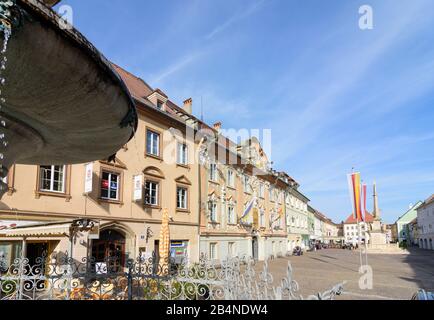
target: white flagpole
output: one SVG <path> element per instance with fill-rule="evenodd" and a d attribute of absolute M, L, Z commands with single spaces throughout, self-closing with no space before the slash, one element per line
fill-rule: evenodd
<path fill-rule="evenodd" d="M 366 238 L 367 231 L 367 226 L 366 219 L 367 221 L 366 210 L 366 203 L 365 199 L 367 198 L 367 184 L 366 186 L 365 184 L 366 188 L 364 186 L 363 188 L 364 196 L 363 200 L 364 202 L 363 213 L 364 211 L 365 229 L 365 255 L 366 265 L 368 265 L 368 254 L 367 237 Z"/>
<path fill-rule="evenodd" d="M 363 267 L 363 261 L 361 247 L 362 247 L 361 244 L 361 228 L 358 215 L 356 213 L 357 217 L 358 233 L 359 252 L 360 258 L 360 266 Z"/>

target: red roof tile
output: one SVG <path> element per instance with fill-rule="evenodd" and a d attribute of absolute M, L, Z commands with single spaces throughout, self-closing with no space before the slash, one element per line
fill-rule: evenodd
<path fill-rule="evenodd" d="M 426 200 L 425 200 L 424 204 L 428 204 L 434 201 L 434 194 L 432 195 Z"/>
<path fill-rule="evenodd" d="M 352 213 L 347 219 L 345 222 L 345 224 L 357 224 L 357 220 Z M 365 222 L 366 222 L 370 223 L 374 221 L 374 217 L 368 212 L 366 212 Z"/>
<path fill-rule="evenodd" d="M 130 91 L 131 95 L 134 97 L 143 98 L 147 97 L 155 91 L 143 80 L 135 76 L 117 65 L 113 63 L 112 62 L 112 66 L 113 66 L 115 70 L 120 76 Z"/>

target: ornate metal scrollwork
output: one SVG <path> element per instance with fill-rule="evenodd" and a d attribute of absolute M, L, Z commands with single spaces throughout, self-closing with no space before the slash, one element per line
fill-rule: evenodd
<path fill-rule="evenodd" d="M 136 259 L 123 262 L 121 257 L 110 257 L 102 261 L 87 257 L 78 262 L 64 254 L 59 254 L 49 257 L 41 257 L 32 262 L 28 259 L 16 259 L 12 265 L 0 272 L 0 300 L 285 300 L 304 299 L 298 294 L 299 286 L 292 276 L 292 266 L 288 264 L 287 275 L 277 287 L 269 270 L 269 265 L 266 261 L 258 273 L 254 260 L 248 258 L 235 258 L 224 261 L 210 261 L 203 255 L 198 263 L 190 263 L 187 259 L 178 264 L 173 260 L 162 261 L 155 254 L 146 258 L 142 256 Z M 308 299 L 333 299 L 342 292 L 344 285 L 340 284 L 325 293 L 309 296 Z"/>

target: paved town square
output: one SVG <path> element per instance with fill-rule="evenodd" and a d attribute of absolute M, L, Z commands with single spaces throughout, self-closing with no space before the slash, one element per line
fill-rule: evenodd
<path fill-rule="evenodd" d="M 336 300 L 409 300 L 420 288 L 430 291 L 434 291 L 434 252 L 415 249 L 409 254 L 368 254 L 368 262 L 374 273 L 374 288 L 370 290 L 360 290 L 359 285 L 360 275 L 358 271 L 360 264 L 359 252 L 339 249 L 328 249 L 304 254 L 303 256 L 293 256 L 289 258 L 280 258 L 270 262 L 269 269 L 273 275 L 275 284 L 286 276 L 287 263 L 289 259 L 293 268 L 293 279 L 297 281 L 300 286 L 300 293 L 303 297 L 327 290 L 339 283 L 345 281 L 344 292 L 345 293 Z M 256 267 L 258 271 L 262 268 L 263 263 L 258 263 Z"/>

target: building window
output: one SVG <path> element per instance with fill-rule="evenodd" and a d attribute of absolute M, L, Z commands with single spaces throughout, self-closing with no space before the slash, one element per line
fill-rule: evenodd
<path fill-rule="evenodd" d="M 157 100 L 157 108 L 161 110 L 163 110 L 164 103 L 160 100 Z"/>
<path fill-rule="evenodd" d="M 263 199 L 264 197 L 265 199 L 265 190 L 264 185 L 265 184 L 261 183 L 259 185 L 259 197 Z"/>
<path fill-rule="evenodd" d="M 236 253 L 235 242 L 229 242 L 228 245 L 228 257 L 231 258 L 235 257 Z"/>
<path fill-rule="evenodd" d="M 159 192 L 159 183 L 151 181 L 146 181 L 145 186 L 145 204 L 147 205 L 154 206 L 158 206 L 159 204 L 159 198 L 158 200 Z"/>
<path fill-rule="evenodd" d="M 146 149 L 146 153 L 149 155 L 157 156 L 157 158 L 160 154 L 160 134 L 150 130 L 147 130 Z"/>
<path fill-rule="evenodd" d="M 209 173 L 209 180 L 216 182 L 217 180 L 217 165 L 215 164 L 210 164 Z"/>
<path fill-rule="evenodd" d="M 188 147 L 186 144 L 182 143 L 178 143 L 177 158 L 177 163 L 181 165 L 187 165 L 188 163 Z"/>
<path fill-rule="evenodd" d="M 269 192 L 269 201 L 275 202 L 273 201 L 275 201 L 274 192 L 273 188 L 270 187 Z"/>
<path fill-rule="evenodd" d="M 116 173 L 106 171 L 102 171 L 101 192 L 101 197 L 102 199 L 118 201 L 119 200 L 120 182 L 120 175 Z"/>
<path fill-rule="evenodd" d="M 218 256 L 217 255 L 217 243 L 210 243 L 209 250 L 209 256 L 210 260 L 216 260 Z"/>
<path fill-rule="evenodd" d="M 40 190 L 46 192 L 65 193 L 65 166 L 56 166 L 40 166 Z"/>
<path fill-rule="evenodd" d="M 266 211 L 262 210 L 260 212 L 260 227 L 263 227 L 261 228 L 265 227 L 265 212 Z"/>
<path fill-rule="evenodd" d="M 184 210 L 188 210 L 188 189 L 183 187 L 177 187 L 177 208 L 180 209 Z"/>
<path fill-rule="evenodd" d="M 228 186 L 234 188 L 235 186 L 234 172 L 232 170 L 228 170 L 227 175 L 227 180 Z"/>
<path fill-rule="evenodd" d="M 233 206 L 228 206 L 228 223 L 231 224 L 235 224 L 235 211 Z"/>
<path fill-rule="evenodd" d="M 208 206 L 210 221 L 213 222 L 217 222 L 217 206 L 216 202 L 212 201 L 210 201 L 208 202 Z"/>
<path fill-rule="evenodd" d="M 247 175 L 244 175 L 243 183 L 244 191 L 244 192 L 249 193 L 251 193 L 250 179 L 249 178 Z"/>

